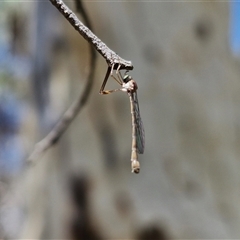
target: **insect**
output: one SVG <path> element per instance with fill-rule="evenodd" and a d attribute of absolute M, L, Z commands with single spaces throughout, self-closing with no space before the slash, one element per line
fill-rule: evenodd
<path fill-rule="evenodd" d="M 138 154 L 143 154 L 144 150 L 145 142 L 145 135 L 142 121 L 140 116 L 140 112 L 137 95 L 137 91 L 138 87 L 136 82 L 134 81 L 132 77 L 125 73 L 123 78 L 120 71 L 119 70 L 121 66 L 120 63 L 116 71 L 116 73 L 117 79 L 113 74 L 114 65 L 112 65 L 110 74 L 121 86 L 121 88 L 110 90 L 104 90 L 109 74 L 109 72 L 107 72 L 106 76 L 100 89 L 100 94 L 108 94 L 119 91 L 126 92 L 128 95 L 130 100 L 130 104 L 132 120 L 132 143 L 131 158 L 131 162 L 132 172 L 137 173 L 141 172 L 140 171 L 140 164 L 138 160 Z M 110 72 L 110 67 L 109 70 Z"/>

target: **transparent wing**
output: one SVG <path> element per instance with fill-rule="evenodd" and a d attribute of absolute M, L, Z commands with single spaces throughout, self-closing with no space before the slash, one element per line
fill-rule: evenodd
<path fill-rule="evenodd" d="M 139 105 L 137 96 L 137 92 L 135 91 L 132 95 L 133 100 L 134 108 L 135 129 L 137 142 L 136 141 L 137 147 L 137 151 L 139 154 L 143 154 L 145 145 L 145 134 L 143 124 L 141 119 Z"/>

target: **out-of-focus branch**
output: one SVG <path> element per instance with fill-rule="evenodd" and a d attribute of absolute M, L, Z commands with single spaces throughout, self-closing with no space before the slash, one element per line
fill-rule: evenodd
<path fill-rule="evenodd" d="M 50 1 L 62 14 L 69 22 L 75 29 L 77 31 L 101 54 L 104 57 L 108 64 L 110 66 L 114 65 L 114 69 L 118 69 L 117 68 L 120 63 L 121 67 L 120 69 L 131 70 L 132 70 L 133 66 L 131 61 L 126 60 L 122 58 L 113 51 L 94 34 L 89 28 L 84 25 L 70 9 L 66 6 L 62 0 L 50 0 Z"/>
<path fill-rule="evenodd" d="M 38 158 L 42 156 L 42 154 L 58 141 L 62 135 L 66 130 L 85 104 L 90 94 L 91 89 L 92 85 L 92 81 L 88 81 L 84 91 L 83 95 L 79 96 L 79 98 L 74 102 L 72 104 L 69 108 L 64 114 L 63 116 L 53 129 L 52 129 L 46 137 L 36 144 L 33 151 L 30 156 L 27 160 L 27 163 L 34 163 Z"/>
<path fill-rule="evenodd" d="M 81 110 L 82 108 L 86 103 L 90 95 L 93 83 L 96 63 L 96 52 L 92 46 L 90 46 L 90 54 L 91 52 L 90 61 L 90 70 L 85 88 L 83 92 L 76 101 L 72 103 L 72 104 L 60 120 L 56 125 L 49 133 L 46 137 L 36 144 L 34 149 L 27 161 L 28 164 L 34 163 L 36 160 L 40 158 L 45 151 L 49 149 L 52 145 L 56 144 L 62 135 L 66 130 L 71 123 Z M 78 2 L 77 9 L 82 15 L 83 18 L 89 28 L 91 28 L 91 23 L 82 4 L 80 0 Z"/>

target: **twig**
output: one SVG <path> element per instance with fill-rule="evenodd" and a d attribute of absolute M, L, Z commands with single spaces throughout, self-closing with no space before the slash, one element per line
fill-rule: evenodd
<path fill-rule="evenodd" d="M 62 118 L 56 125 L 49 133 L 46 137 L 36 144 L 33 151 L 30 156 L 27 160 L 27 164 L 30 164 L 35 162 L 38 158 L 42 156 L 43 153 L 47 150 L 53 145 L 57 143 L 57 142 L 73 120 L 85 104 L 89 96 L 91 90 L 92 82 L 93 81 L 88 81 L 84 91 L 84 94 L 79 97 L 79 99 L 74 102 L 65 113 Z"/>
<path fill-rule="evenodd" d="M 89 28 L 84 25 L 70 9 L 66 6 L 62 0 L 50 0 L 53 5 L 57 8 L 70 23 L 88 42 L 92 44 L 97 51 L 106 59 L 108 65 L 110 66 L 114 65 L 114 69 L 118 69 L 117 68 L 120 63 L 121 69 L 129 70 L 132 70 L 133 68 L 132 62 L 124 59 L 119 56 L 113 51 L 94 34 L 93 33 Z"/>
<path fill-rule="evenodd" d="M 90 47 L 91 56 L 90 61 L 90 70 L 85 88 L 83 92 L 79 97 L 69 108 L 65 113 L 62 118 L 56 125 L 49 133 L 46 137 L 36 144 L 33 151 L 30 156 L 27 160 L 27 164 L 31 164 L 33 163 L 42 156 L 45 151 L 49 149 L 52 145 L 56 144 L 62 135 L 66 130 L 71 123 L 78 114 L 82 108 L 86 103 L 90 95 L 93 83 L 95 70 L 96 60 L 96 53 L 93 47 L 91 45 Z M 91 28 L 91 24 L 89 18 L 88 18 L 84 8 L 80 1 L 79 5 L 77 9 L 82 15 L 87 25 Z"/>

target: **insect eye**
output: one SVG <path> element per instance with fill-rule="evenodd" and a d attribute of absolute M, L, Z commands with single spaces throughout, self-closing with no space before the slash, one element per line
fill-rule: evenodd
<path fill-rule="evenodd" d="M 127 75 L 125 75 L 123 79 L 123 80 L 126 84 L 128 82 L 133 78 L 131 76 Z"/>

